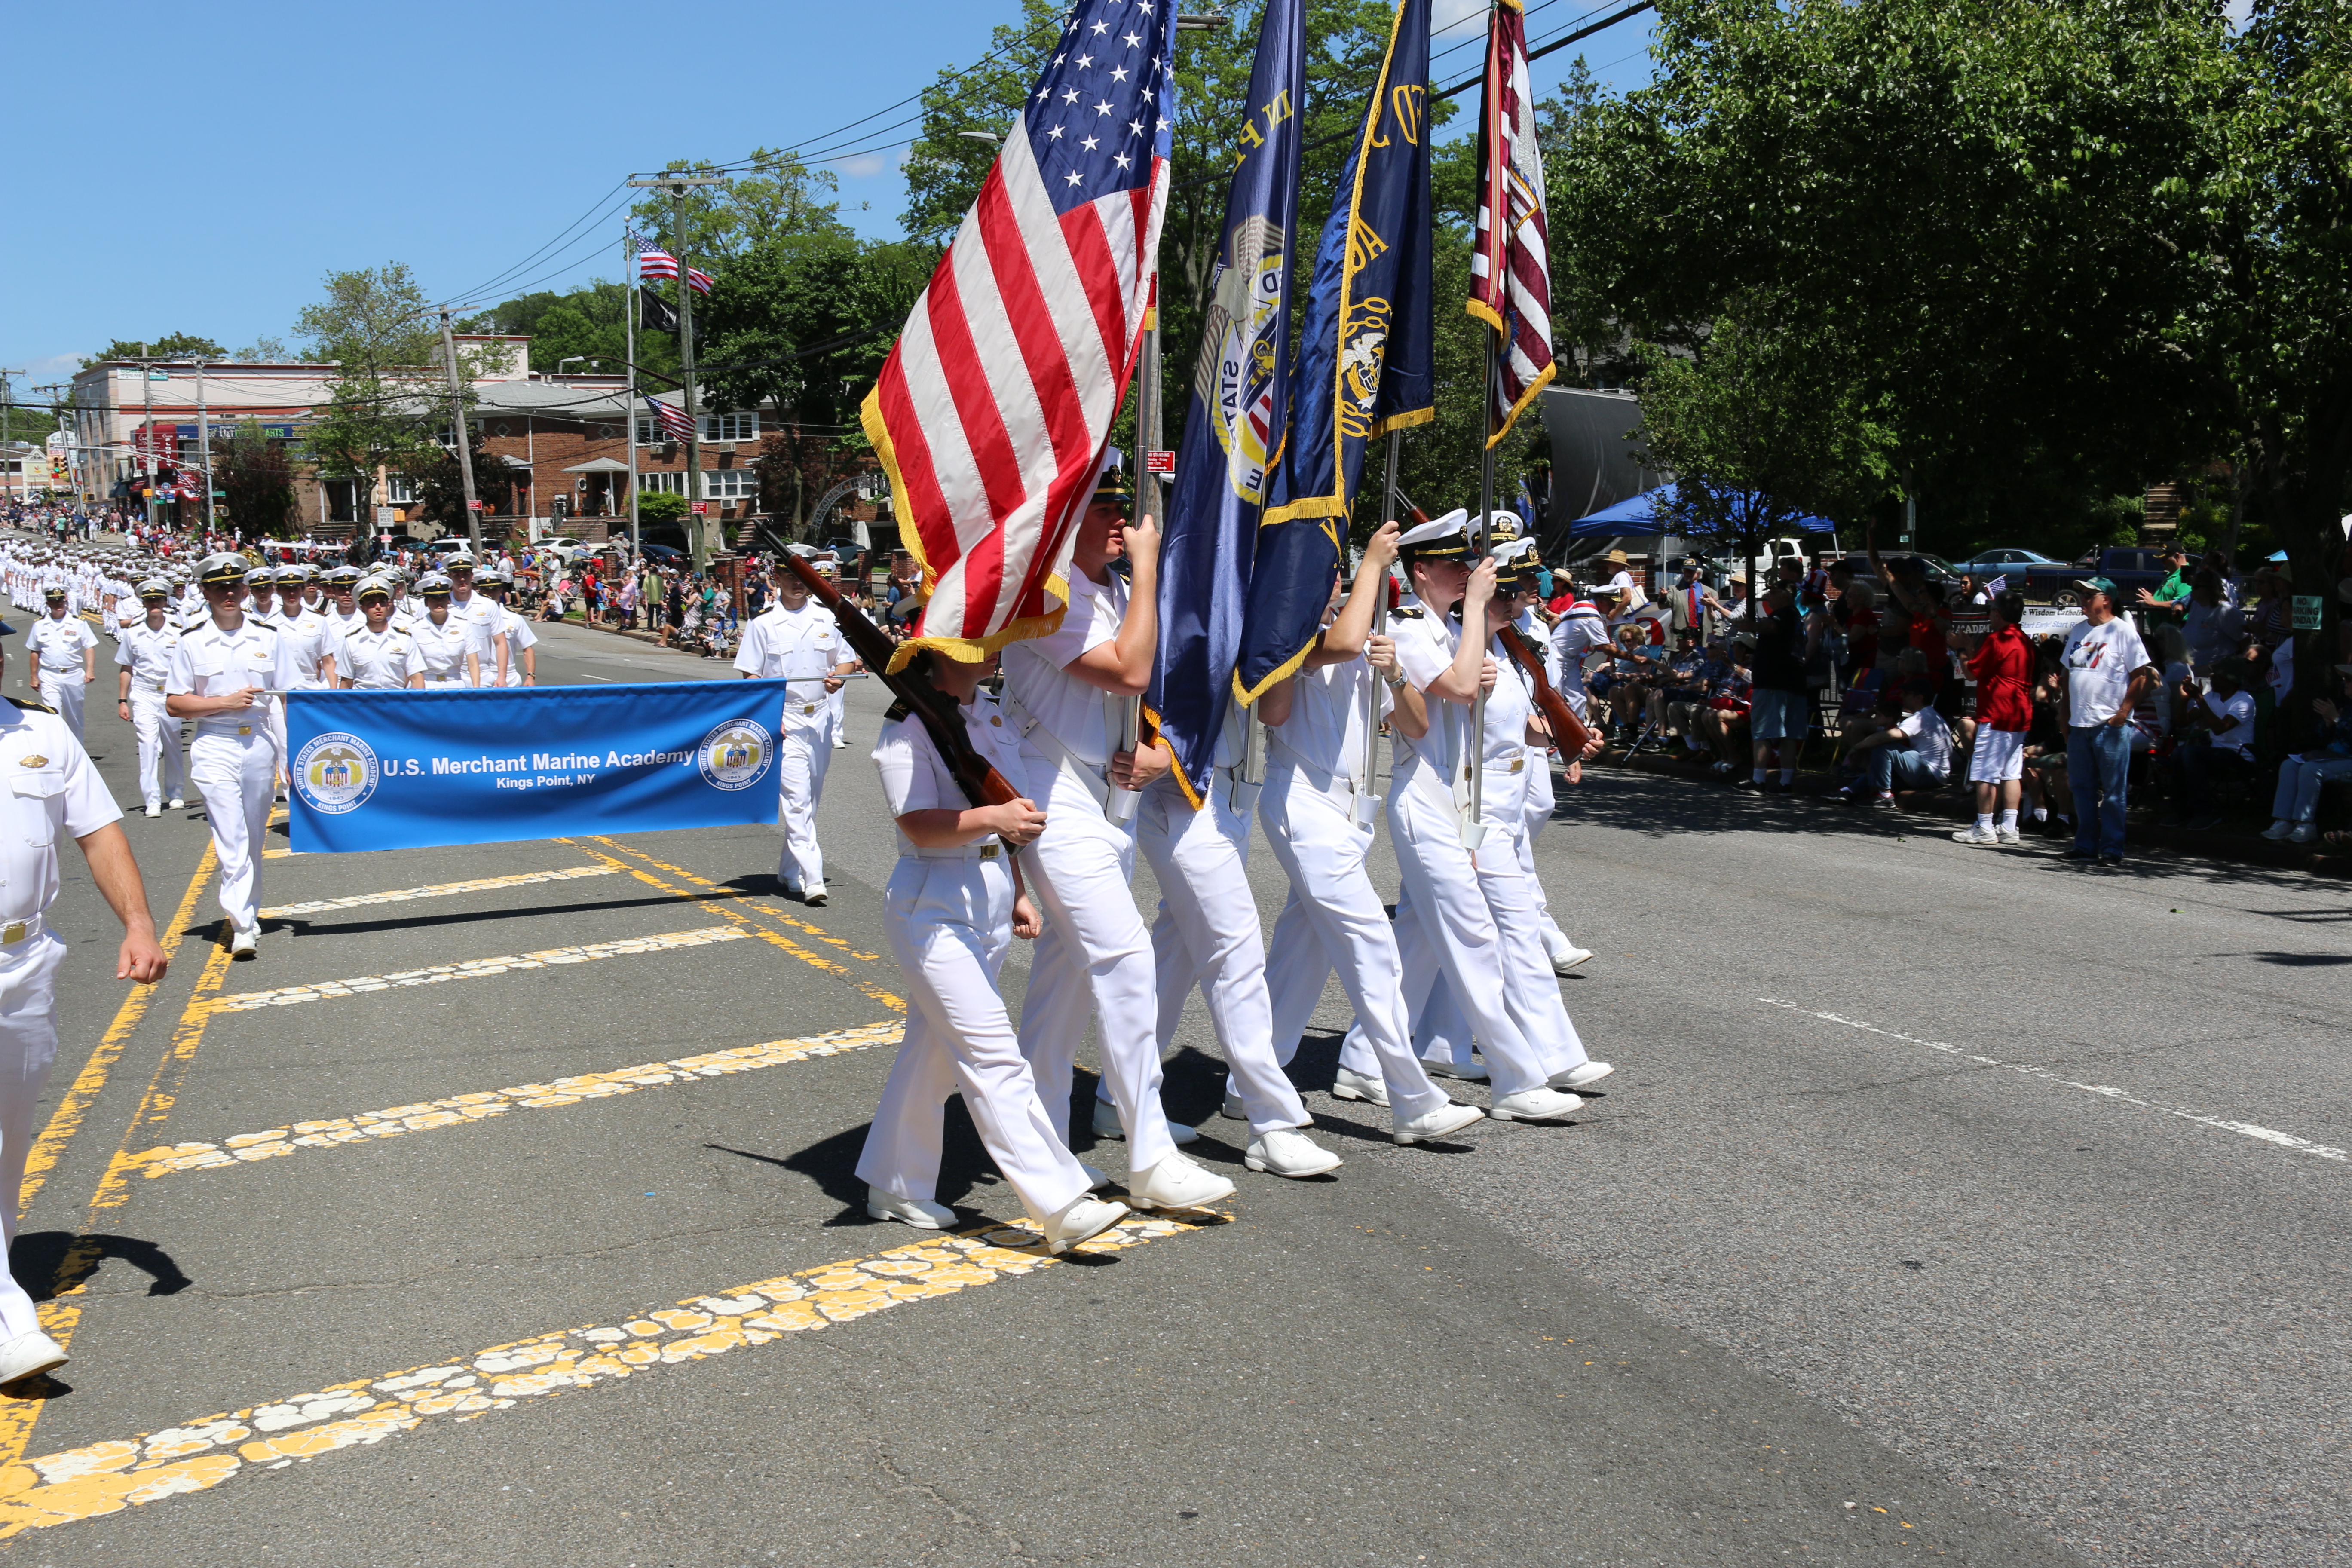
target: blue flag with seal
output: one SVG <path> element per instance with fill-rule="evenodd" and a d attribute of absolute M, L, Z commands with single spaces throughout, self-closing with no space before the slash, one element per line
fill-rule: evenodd
<path fill-rule="evenodd" d="M 1430 0 L 1399 0 L 1386 56 L 1337 191 L 1315 258 L 1300 339 L 1296 419 L 1256 542 L 1242 638 L 1233 679 L 1235 697 L 1248 702 L 1297 668 L 1317 638 L 1340 566 L 1348 521 L 1369 442 L 1374 437 L 1433 420 L 1433 246 L 1428 83 Z"/>
<path fill-rule="evenodd" d="M 291 844 L 299 853 L 347 852 L 772 822 L 778 810 L 777 754 L 786 681 L 738 679 L 573 688 L 295 692 L 288 698 Z"/>
<path fill-rule="evenodd" d="M 1160 552 L 1158 603 L 1160 636 L 1147 700 L 1173 756 L 1178 782 L 1196 807 L 1204 800 L 1225 716 L 1259 521 L 1289 420 L 1290 279 L 1297 208 L 1305 43 L 1302 0 L 1270 0 L 1265 10 L 1247 100 L 1249 116 L 1238 134 L 1224 225 Z"/>

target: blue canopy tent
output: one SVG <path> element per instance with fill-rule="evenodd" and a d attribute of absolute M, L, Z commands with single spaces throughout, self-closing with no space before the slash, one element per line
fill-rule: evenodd
<path fill-rule="evenodd" d="M 1675 485 L 1670 482 L 1572 521 L 1568 530 L 1572 537 L 1603 537 L 1655 534 L 1664 531 L 1654 512 L 1656 500 L 1675 490 Z M 1792 521 L 1803 531 L 1833 533 L 1836 526 L 1830 519 L 1803 515 Z M 1757 500 L 1752 494 L 1747 500 Z"/>

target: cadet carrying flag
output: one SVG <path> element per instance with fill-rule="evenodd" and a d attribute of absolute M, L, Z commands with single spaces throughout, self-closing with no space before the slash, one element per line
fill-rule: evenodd
<path fill-rule="evenodd" d="M 1260 520 L 1289 422 L 1289 281 L 1297 222 L 1305 41 L 1302 0 L 1269 0 L 1264 16 L 1229 187 L 1225 219 L 1159 556 L 1160 640 L 1147 700 L 1174 758 L 1178 780 L 1197 806 L 1207 790 L 1241 635 Z"/>
<path fill-rule="evenodd" d="M 1232 684 L 1245 702 L 1296 668 L 1315 639 L 1343 556 L 1342 542 L 1369 440 L 1433 419 L 1433 225 L 1428 112 L 1429 0 L 1399 0 L 1388 50 L 1320 239 L 1301 335 L 1295 426 L 1282 461 L 1276 497 L 1259 529 L 1241 647 Z"/>

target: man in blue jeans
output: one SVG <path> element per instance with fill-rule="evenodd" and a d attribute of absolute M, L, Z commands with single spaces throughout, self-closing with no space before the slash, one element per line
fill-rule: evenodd
<path fill-rule="evenodd" d="M 2066 676 L 2067 773 L 2074 803 L 2075 839 L 2064 859 L 2106 867 L 2122 865 L 2126 833 L 2126 809 L 2134 711 L 2158 676 L 2136 627 L 2117 612 L 2117 587 L 2103 575 L 2077 581 L 2086 618 L 2070 631 L 2060 659 Z"/>

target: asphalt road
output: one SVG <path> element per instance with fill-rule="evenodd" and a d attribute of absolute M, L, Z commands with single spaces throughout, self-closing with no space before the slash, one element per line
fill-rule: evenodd
<path fill-rule="evenodd" d="M 851 1166 L 889 1062 L 900 987 L 876 909 L 894 849 L 866 754 L 885 693 L 859 683 L 821 818 L 833 904 L 813 911 L 777 894 L 773 830 L 743 828 L 267 861 L 260 960 L 217 958 L 199 810 L 128 821 L 159 916 L 181 933 L 171 976 L 127 1007 L 106 914 L 68 851 L 62 1051 L 14 1267 L 69 1286 L 44 1309 L 75 1359 L 37 1397 L 0 1403 L 0 1550 L 27 1563 L 2324 1563 L 2345 1558 L 2343 1245 L 2352 1111 L 2345 1088 L 2346 912 L 2340 889 L 2300 877 L 2178 861 L 2095 874 L 1812 807 L 1614 773 L 1572 792 L 1538 856 L 1570 931 L 1601 956 L 1563 985 L 1588 1043 L 1620 1069 L 1570 1128 L 1486 1123 L 1450 1146 L 1398 1150 L 1362 1110 L 1328 1098 L 1337 1032 L 1311 1035 L 1297 1069 L 1341 1171 L 1297 1184 L 1242 1171 L 1243 1126 L 1217 1120 L 1215 1049 L 1195 1003 L 1168 1094 L 1241 1191 L 1218 1223 L 1129 1227 L 1116 1246 L 1041 1268 L 958 1109 L 943 1190 L 973 1230 L 944 1244 L 866 1219 Z M 547 681 L 723 679 L 724 667 L 568 627 L 541 645 Z M 119 798 L 135 800 L 130 730 L 93 703 L 90 745 Z M 1261 848 L 1252 872 L 1270 921 L 1280 873 Z"/>

